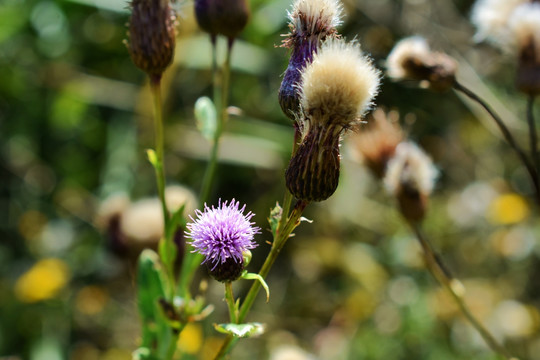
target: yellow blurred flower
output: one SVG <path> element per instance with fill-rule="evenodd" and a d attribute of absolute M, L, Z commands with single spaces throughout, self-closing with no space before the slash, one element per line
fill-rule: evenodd
<path fill-rule="evenodd" d="M 60 259 L 50 258 L 39 261 L 18 279 L 15 285 L 15 294 L 20 301 L 30 303 L 41 301 L 55 297 L 66 285 L 70 277 L 68 265 Z"/>
<path fill-rule="evenodd" d="M 181 352 L 194 355 L 198 353 L 201 347 L 203 339 L 202 329 L 199 324 L 188 323 L 180 334 L 177 345 Z"/>
<path fill-rule="evenodd" d="M 109 299 L 107 292 L 103 289 L 97 286 L 86 286 L 79 291 L 76 297 L 76 307 L 78 311 L 84 314 L 89 315 L 95 315 L 101 312 L 104 308 L 106 304 Z"/>
<path fill-rule="evenodd" d="M 488 209 L 488 218 L 492 223 L 504 225 L 517 223 L 523 221 L 529 214 L 529 206 L 524 198 L 517 194 L 503 194 L 496 198 L 490 205 Z"/>

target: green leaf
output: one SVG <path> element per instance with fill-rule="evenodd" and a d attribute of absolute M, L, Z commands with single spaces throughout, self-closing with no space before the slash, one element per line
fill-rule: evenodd
<path fill-rule="evenodd" d="M 156 170 L 157 170 L 161 168 L 161 164 L 159 162 L 156 152 L 152 149 L 148 149 L 147 152 L 147 156 L 149 161 Z"/>
<path fill-rule="evenodd" d="M 194 110 L 197 126 L 197 127 L 201 133 L 208 141 L 213 142 L 217 128 L 217 114 L 215 106 L 210 98 L 206 97 L 200 97 L 195 104 Z"/>
<path fill-rule="evenodd" d="M 262 287 L 265 289 L 267 297 L 267 303 L 269 300 L 270 294 L 268 285 L 267 284 L 262 276 L 256 273 L 249 273 L 246 271 L 244 271 L 241 276 L 242 279 L 251 280 L 255 280 L 260 282 Z"/>
<path fill-rule="evenodd" d="M 185 204 L 184 204 L 172 214 L 169 224 L 169 228 L 167 230 L 167 238 L 172 239 L 175 233 L 179 227 L 184 228 L 185 228 L 187 224 L 186 220 L 184 216 L 185 206 Z"/>
<path fill-rule="evenodd" d="M 227 323 L 223 324 L 214 324 L 215 329 L 219 332 L 226 334 L 230 334 L 236 337 L 240 337 L 244 338 L 247 337 L 251 337 L 261 335 L 264 331 L 264 324 L 256 322 L 240 324 Z"/>
<path fill-rule="evenodd" d="M 281 207 L 278 202 L 276 205 L 272 210 L 271 208 L 270 214 L 268 218 L 268 222 L 269 222 L 272 235 L 275 237 L 278 225 L 280 221 L 283 212 Z"/>
<path fill-rule="evenodd" d="M 161 315 L 158 302 L 158 299 L 165 297 L 166 281 L 164 277 L 164 271 L 158 256 L 153 250 L 145 249 L 139 257 L 137 273 L 137 297 L 139 313 L 142 321 L 142 347 L 150 347 L 158 341 L 158 333 L 155 325 L 160 321 Z"/>

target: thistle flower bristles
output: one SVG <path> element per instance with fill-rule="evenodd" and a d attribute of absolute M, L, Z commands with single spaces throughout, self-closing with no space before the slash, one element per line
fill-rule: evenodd
<path fill-rule="evenodd" d="M 443 91 L 447 90 L 453 86 L 457 69 L 457 62 L 447 54 L 438 52 L 433 52 L 425 39 L 419 36 L 413 36 L 400 40 L 394 47 L 388 56 L 386 61 L 387 75 L 395 80 L 413 80 L 420 81 L 422 85 L 427 82 L 427 85 L 431 88 L 438 91 Z"/>
<path fill-rule="evenodd" d="M 239 202 L 233 199 L 230 203 L 219 200 L 218 207 L 209 208 L 205 203 L 204 212 L 196 210 L 196 219 L 190 218 L 192 222 L 187 225 L 186 237 L 193 240 L 189 242 L 195 249 L 191 252 L 197 252 L 205 256 L 203 263 L 207 265 L 211 275 L 218 281 L 232 281 L 237 279 L 241 274 L 244 268 L 244 261 L 243 252 L 254 248 L 258 245 L 253 241 L 254 235 L 260 233 L 260 227 L 253 227 L 254 223 L 249 221 L 255 215 L 251 212 L 244 214 L 246 206 L 239 208 Z"/>
<path fill-rule="evenodd" d="M 410 223 L 418 223 L 423 219 L 427 208 L 427 204 L 429 196 L 433 190 L 438 173 L 431 160 L 418 146 L 410 142 L 406 141 L 401 143 L 396 147 L 394 156 L 388 163 L 386 174 L 383 181 L 388 192 L 394 196 L 398 201 L 401 213 Z"/>
<path fill-rule="evenodd" d="M 312 123 L 317 123 L 322 126 L 327 126 L 331 124 L 338 125 L 347 128 L 358 122 L 365 113 L 371 107 L 373 99 L 378 92 L 380 81 L 380 72 L 372 65 L 371 60 L 362 54 L 358 43 L 346 43 L 340 40 L 328 40 L 323 44 L 319 53 L 315 55 L 312 64 L 304 69 L 301 74 L 302 82 L 300 97 L 300 103 L 303 110 L 308 116 Z"/>
<path fill-rule="evenodd" d="M 368 58 L 363 55 L 357 43 L 346 43 L 340 40 L 326 40 L 318 53 L 314 55 L 313 62 L 302 71 L 302 84 L 300 91 L 301 116 L 298 120 L 302 135 L 302 140 L 286 171 L 286 184 L 291 193 L 300 200 L 311 201 L 322 201 L 331 196 L 338 186 L 340 167 L 339 143 L 343 132 L 359 122 L 372 103 L 373 98 L 377 93 L 380 80 L 379 71 L 375 69 Z"/>
<path fill-rule="evenodd" d="M 293 50 L 279 91 L 279 99 L 280 105 L 285 115 L 294 121 L 299 109 L 299 99 L 298 88 L 301 84 L 301 70 L 312 62 L 313 54 L 317 52 L 320 45 L 325 39 L 338 36 L 336 28 L 341 22 L 342 7 L 338 0 L 297 0 L 293 5 L 292 9 L 288 14 L 290 32 L 284 41 L 282 46 Z"/>
<path fill-rule="evenodd" d="M 130 4 L 132 11 L 129 23 L 129 40 L 125 42 L 134 64 L 153 78 L 159 78 L 172 61 L 174 56 L 176 29 L 176 16 L 170 5 L 169 0 L 133 0 Z"/>

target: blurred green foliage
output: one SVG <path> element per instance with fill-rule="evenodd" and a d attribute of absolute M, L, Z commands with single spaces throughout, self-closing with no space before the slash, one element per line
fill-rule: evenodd
<path fill-rule="evenodd" d="M 136 251 L 115 252 L 109 236 L 96 228 L 96 212 L 101 202 L 111 194 L 124 191 L 132 200 L 156 195 L 153 172 L 144 155 L 153 142 L 151 102 L 144 75 L 133 66 L 123 43 L 126 36 L 127 6 L 124 0 L 3 0 L 0 4 L 0 304 L 0 355 L 26 359 L 129 359 L 140 338 L 134 287 Z M 302 224 L 267 279 L 273 297 L 267 305 L 261 295 L 249 320 L 267 323 L 268 333 L 262 337 L 243 341 L 233 352 L 233 359 L 279 359 L 278 354 L 306 351 L 321 359 L 495 359 L 422 266 L 417 246 L 378 183 L 353 160 L 346 142 L 344 146 L 343 174 L 338 191 L 332 199 L 309 207 L 306 216 L 316 221 Z M 432 155 L 442 174 L 425 224 L 426 232 L 469 291 L 467 299 L 478 316 L 521 358 L 540 359 L 539 256 L 537 209 L 525 200 L 530 190 L 525 172 L 487 121 L 477 122 L 486 116 L 452 93 L 437 94 L 385 80 L 376 105 L 400 111 L 403 128 Z M 292 144 L 292 125 L 281 113 L 276 96 L 288 59 L 286 50 L 278 47 L 286 28 L 288 0 L 252 0 L 252 20 L 234 48 L 231 101 L 234 108 L 223 139 L 217 185 L 212 200 L 236 198 L 257 214 L 254 220 L 264 229 L 269 211 L 283 197 L 283 175 Z M 379 67 L 397 39 L 414 34 L 425 35 L 436 49 L 447 51 L 459 60 L 461 74 L 495 104 L 520 139 L 524 138 L 524 100 L 513 89 L 514 61 L 486 45 L 472 43 L 473 30 L 467 19 L 472 1 L 364 0 L 344 2 L 346 17 L 341 31 L 347 39 L 357 38 Z M 193 108 L 198 97 L 211 95 L 210 48 L 208 38 L 195 28 L 191 2 L 177 2 L 179 33 L 175 63 L 164 78 L 167 180 L 198 192 L 210 146 L 197 131 Z M 210 359 L 220 340 L 210 324 L 227 320 L 220 284 L 209 283 L 208 300 L 217 306 L 209 321 L 189 326 L 178 344 L 190 358 Z M 269 232 L 259 236 L 250 271 L 255 271 L 265 257 Z M 237 292 L 242 297 L 248 286 L 240 281 Z M 517 211 L 524 211 L 517 220 L 504 220 Z M 509 192 L 514 198 L 500 198 Z M 509 201 L 498 207 L 496 201 Z"/>

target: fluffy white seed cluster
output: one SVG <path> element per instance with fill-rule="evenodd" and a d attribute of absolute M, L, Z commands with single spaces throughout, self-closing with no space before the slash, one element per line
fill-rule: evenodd
<path fill-rule="evenodd" d="M 530 36 L 539 36 L 540 20 L 538 11 L 539 5 L 528 0 L 478 0 L 473 7 L 471 15 L 471 20 L 477 28 L 477 32 L 475 35 L 475 41 L 488 41 L 506 51 L 517 51 L 523 44 L 523 42 L 528 40 Z"/>
<path fill-rule="evenodd" d="M 540 3 L 526 3 L 517 6 L 511 15 L 508 21 L 508 27 L 511 41 L 510 45 L 514 48 L 520 49 L 521 48 L 528 45 L 531 40 L 534 41 L 535 49 L 540 49 Z"/>
<path fill-rule="evenodd" d="M 431 55 L 431 50 L 425 38 L 418 36 L 412 36 L 401 40 L 396 44 L 388 56 L 386 60 L 387 75 L 392 78 L 397 79 L 408 78 L 408 72 L 405 67 L 406 62 L 412 59 L 416 59 L 423 64 Z"/>
<path fill-rule="evenodd" d="M 346 43 L 342 40 L 330 39 L 325 42 L 318 53 L 314 55 L 313 62 L 302 71 L 302 82 L 300 101 L 304 113 L 310 117 L 312 122 L 321 122 L 321 125 L 338 124 L 346 127 L 359 120 L 372 104 L 373 99 L 378 92 L 380 81 L 380 72 L 372 64 L 371 60 L 363 54 L 358 43 Z"/>
<path fill-rule="evenodd" d="M 431 160 L 416 144 L 407 141 L 401 143 L 396 147 L 395 154 L 388 164 L 384 182 L 387 191 L 394 196 L 398 196 L 403 186 L 407 186 L 416 190 L 421 194 L 428 196 L 432 192 L 438 172 Z"/>
<path fill-rule="evenodd" d="M 343 11 L 341 3 L 337 0 L 297 0 L 293 5 L 292 9 L 288 14 L 290 24 L 294 31 L 298 35 L 311 35 L 319 33 L 322 31 L 334 29 L 341 24 L 342 11 Z"/>

